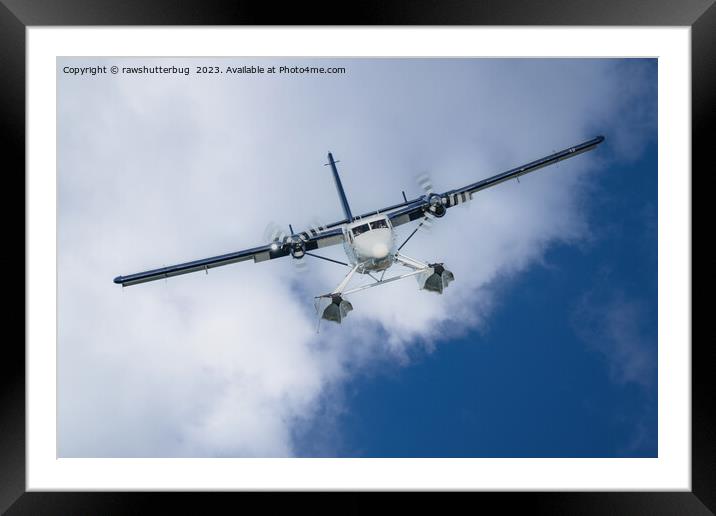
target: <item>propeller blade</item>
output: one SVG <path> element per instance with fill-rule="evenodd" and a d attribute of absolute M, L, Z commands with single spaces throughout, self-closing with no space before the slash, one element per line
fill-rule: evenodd
<path fill-rule="evenodd" d="M 265 241 L 270 242 L 276 241 L 281 242 L 287 235 L 286 231 L 281 228 L 278 224 L 273 221 L 269 221 L 265 228 L 263 236 L 264 236 Z"/>
<path fill-rule="evenodd" d="M 423 173 L 416 178 L 416 180 L 421 189 L 426 193 L 424 194 L 430 195 L 433 191 L 433 185 L 432 181 L 427 173 Z"/>

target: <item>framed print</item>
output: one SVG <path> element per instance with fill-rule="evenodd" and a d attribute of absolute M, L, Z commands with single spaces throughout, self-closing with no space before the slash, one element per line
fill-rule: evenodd
<path fill-rule="evenodd" d="M 713 34 L 716 12 L 709 1 L 678 8 L 664 4 L 552 9 L 521 5 L 357 8 L 349 27 L 325 14 L 313 19 L 311 9 L 270 13 L 249 4 L 192 9 L 154 3 L 145 9 L 64 2 L 62 10 L 5 1 L 2 11 L 7 153 L 26 174 L 26 338 L 10 362 L 18 373 L 4 378 L 2 507 L 10 514 L 34 513 L 51 504 L 59 512 L 125 511 L 162 495 L 146 491 L 470 491 L 547 512 L 708 513 L 715 507 L 709 373 L 713 353 L 691 331 L 691 168 L 706 160 L 707 117 L 713 110 Z"/>

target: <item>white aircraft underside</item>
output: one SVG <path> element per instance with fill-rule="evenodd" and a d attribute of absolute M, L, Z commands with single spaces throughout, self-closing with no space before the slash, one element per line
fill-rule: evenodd
<path fill-rule="evenodd" d="M 322 302 L 329 303 L 322 309 L 321 318 L 340 323 L 352 309 L 352 305 L 342 296 L 412 276 L 416 276 L 420 289 L 441 294 L 455 276 L 440 263 L 426 263 L 404 255 L 400 251 L 421 226 L 444 216 L 448 209 L 472 199 L 477 192 L 531 172 L 596 148 L 605 139 L 600 136 L 521 166 L 457 189 L 434 194 L 430 181 L 424 182 L 425 194 L 409 201 L 403 193 L 404 202 L 359 216 L 352 215 L 332 154 L 327 154 L 342 207 L 346 218 L 335 223 L 297 233 L 290 227 L 290 235 L 277 234 L 269 244 L 250 249 L 114 278 L 115 283 L 127 286 L 198 271 L 207 271 L 211 268 L 252 259 L 257 262 L 288 256 L 300 261 L 309 256 L 337 263 L 350 269 L 339 285 L 330 293 L 316 296 L 318 313 Z M 348 263 L 317 255 L 313 251 L 339 243 L 343 244 Z M 419 226 L 398 246 L 394 227 L 419 220 Z M 369 276 L 372 282 L 349 289 L 348 286 L 356 273 Z M 399 265 L 408 271 L 386 278 L 384 274 L 394 265 Z"/>

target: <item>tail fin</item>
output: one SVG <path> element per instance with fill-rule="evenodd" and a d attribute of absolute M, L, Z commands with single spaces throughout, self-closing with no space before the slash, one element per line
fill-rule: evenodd
<path fill-rule="evenodd" d="M 349 222 L 353 220 L 352 214 L 337 170 L 336 163 L 331 152 L 329 152 L 328 155 L 329 163 L 331 167 L 337 191 L 341 201 L 344 213 Z"/>

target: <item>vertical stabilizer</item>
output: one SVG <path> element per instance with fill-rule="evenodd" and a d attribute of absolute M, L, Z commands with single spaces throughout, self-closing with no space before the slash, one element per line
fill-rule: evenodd
<path fill-rule="evenodd" d="M 329 163 L 331 167 L 337 191 L 341 201 L 344 213 L 349 222 L 353 220 L 352 214 L 337 170 L 336 163 L 333 157 L 332 153 L 329 152 L 328 155 Z"/>

